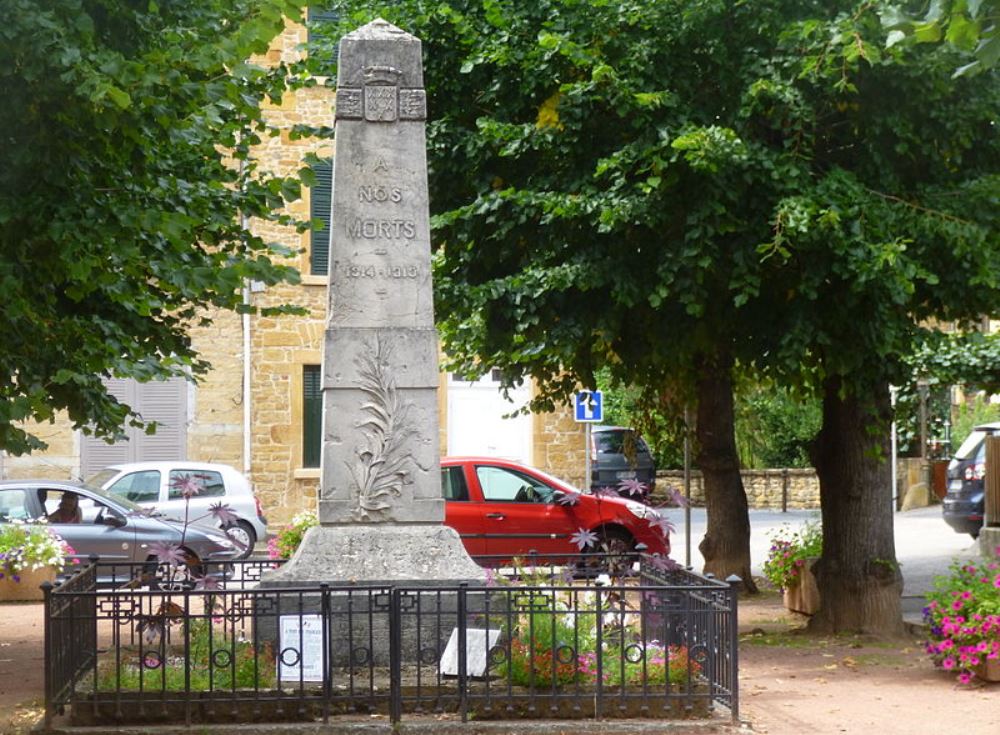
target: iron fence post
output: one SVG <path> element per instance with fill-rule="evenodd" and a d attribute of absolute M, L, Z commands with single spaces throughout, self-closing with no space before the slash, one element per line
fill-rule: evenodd
<path fill-rule="evenodd" d="M 596 717 L 603 717 L 604 711 L 604 682 L 603 659 L 601 653 L 603 649 L 603 616 L 601 588 L 597 587 L 595 593 L 596 624 L 595 629 L 596 677 L 597 692 L 595 698 Z"/>
<path fill-rule="evenodd" d="M 45 731 L 50 730 L 54 713 L 52 671 L 52 645 L 51 596 L 53 585 L 49 582 L 45 582 L 41 585 L 44 601 L 44 627 L 43 631 L 44 659 L 44 702 L 45 706 L 44 721 Z"/>
<path fill-rule="evenodd" d="M 739 653 L 738 618 L 738 593 L 742 585 L 742 579 L 736 575 L 732 575 L 725 580 L 729 585 L 727 592 L 728 598 L 729 616 L 728 633 L 730 653 L 730 665 L 727 673 L 730 680 L 731 702 L 731 712 L 733 725 L 739 723 L 739 687 L 738 664 Z"/>
<path fill-rule="evenodd" d="M 323 694 L 322 719 L 324 724 L 329 724 L 330 702 L 332 696 L 332 668 L 330 658 L 331 637 L 329 628 L 330 614 L 330 598 L 329 583 L 320 583 L 321 601 L 321 638 L 322 646 Z"/>
<path fill-rule="evenodd" d="M 389 622 L 390 653 L 390 721 L 395 727 L 401 720 L 402 704 L 401 670 L 402 654 L 401 593 L 399 588 L 393 587 L 391 591 L 391 598 Z"/>
<path fill-rule="evenodd" d="M 457 605 L 458 657 L 459 712 L 462 722 L 467 722 L 467 637 L 466 624 L 468 583 L 463 582 L 459 585 Z"/>
<path fill-rule="evenodd" d="M 182 590 L 184 605 L 184 669 L 185 691 L 188 695 L 184 698 L 185 726 L 190 727 L 192 722 L 191 689 L 191 632 L 190 628 L 191 620 L 190 596 L 187 590 Z M 166 666 L 166 656 L 162 665 Z"/>

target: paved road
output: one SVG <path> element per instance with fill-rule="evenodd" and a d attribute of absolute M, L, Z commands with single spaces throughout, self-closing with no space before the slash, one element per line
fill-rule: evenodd
<path fill-rule="evenodd" d="M 941 506 L 935 506 L 894 513 L 894 534 L 897 560 L 901 565 L 904 581 L 904 612 L 908 620 L 917 620 L 923 605 L 923 594 L 932 589 L 934 576 L 947 573 L 950 562 L 955 558 L 977 558 L 978 546 L 968 535 L 955 533 L 941 518 Z M 754 575 L 762 575 L 762 566 L 769 548 L 771 534 L 785 526 L 793 530 L 799 528 L 808 521 L 819 518 L 819 511 L 791 510 L 785 513 L 778 511 L 754 510 L 750 512 L 751 530 L 751 568 Z M 704 508 L 693 508 L 691 512 L 691 566 L 700 571 L 705 562 L 696 548 L 705 532 L 706 520 Z M 672 539 L 672 558 L 686 565 L 686 541 L 683 509 L 671 509 L 666 512 L 677 527 Z"/>

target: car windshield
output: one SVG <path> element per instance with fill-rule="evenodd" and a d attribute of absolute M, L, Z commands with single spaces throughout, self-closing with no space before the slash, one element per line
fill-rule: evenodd
<path fill-rule="evenodd" d="M 110 495 L 98 487 L 85 482 L 80 484 L 89 491 L 98 496 L 98 500 L 112 506 L 116 505 L 126 512 L 144 515 L 150 515 L 149 510 L 123 497 Z"/>
<path fill-rule="evenodd" d="M 633 451 L 640 452 L 649 452 L 643 439 L 632 430 L 613 430 L 611 431 L 594 431 L 594 439 L 598 451 L 614 454 L 628 454 Z"/>
<path fill-rule="evenodd" d="M 972 458 L 975 454 L 977 448 L 982 442 L 985 436 L 985 432 L 978 430 L 973 430 L 962 443 L 954 457 L 959 460 L 964 460 Z"/>

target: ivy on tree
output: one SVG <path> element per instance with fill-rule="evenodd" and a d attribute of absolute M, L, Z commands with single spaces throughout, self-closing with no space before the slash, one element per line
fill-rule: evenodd
<path fill-rule="evenodd" d="M 75 426 L 108 438 L 119 436 L 126 421 L 141 425 L 141 419 L 107 393 L 102 380 L 113 377 L 147 380 L 204 373 L 209 366 L 192 349 L 189 326 L 209 323 L 215 310 L 245 311 L 239 292 L 247 279 L 269 284 L 296 279 L 296 272 L 279 261 L 289 253 L 251 233 L 245 223 L 254 217 L 289 222 L 274 213 L 298 193 L 298 183 L 260 172 L 251 151 L 268 134 L 260 111 L 264 99 L 279 99 L 284 87 L 284 69 L 267 70 L 251 61 L 283 27 L 283 16 L 298 17 L 300 0 L 186 0 L 136 3 L 123 0 L 9 0 L 0 29 L 0 137 L 0 282 L 5 306 L 0 315 L 0 448 L 15 455 L 45 446 L 24 421 L 50 421 L 64 409 Z"/>

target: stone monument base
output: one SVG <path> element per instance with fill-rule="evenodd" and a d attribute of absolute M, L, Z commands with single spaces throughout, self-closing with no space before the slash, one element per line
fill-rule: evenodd
<path fill-rule="evenodd" d="M 486 571 L 472 560 L 455 530 L 441 524 L 353 524 L 310 527 L 294 557 L 280 568 L 263 574 L 261 587 L 298 586 L 317 583 L 408 586 L 457 584 L 465 582 L 475 585 L 486 581 Z"/>

